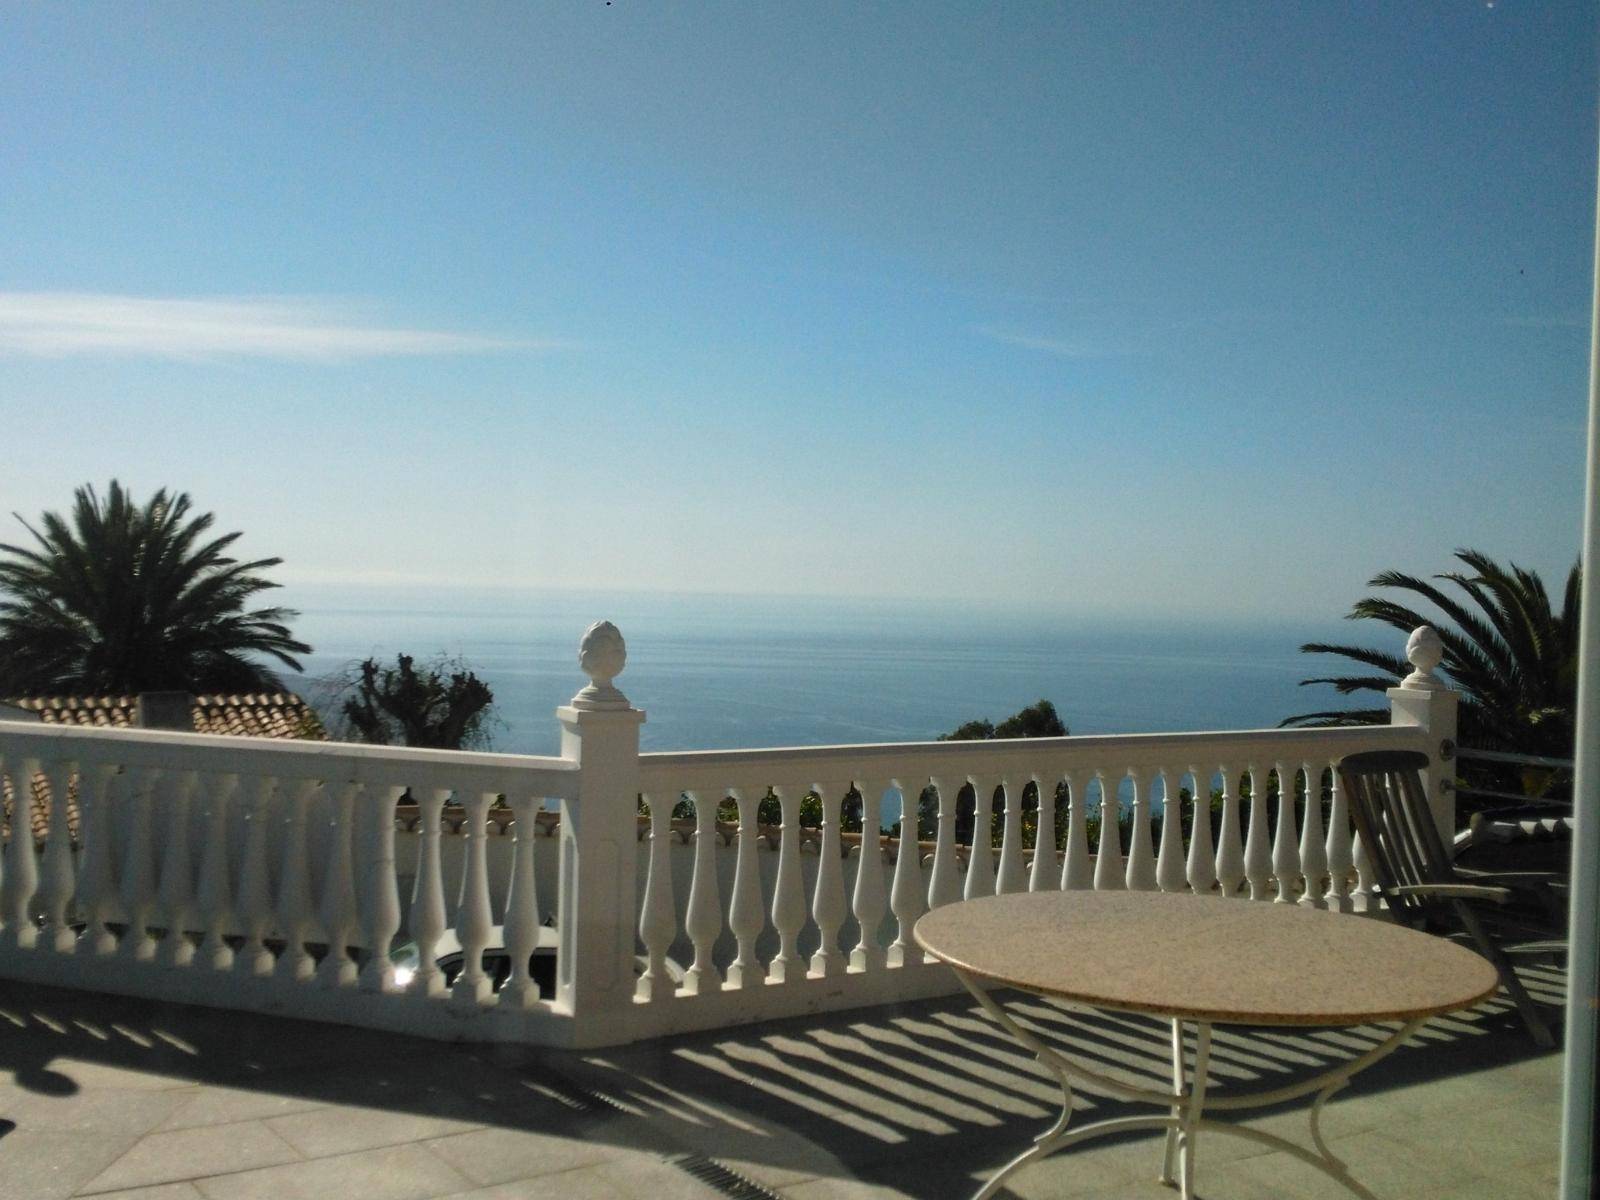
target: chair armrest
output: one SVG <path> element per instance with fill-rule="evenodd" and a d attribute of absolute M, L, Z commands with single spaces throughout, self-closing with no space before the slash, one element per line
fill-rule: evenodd
<path fill-rule="evenodd" d="M 1567 876 L 1558 872 L 1530 871 L 1506 871 L 1456 866 L 1452 869 L 1456 875 L 1476 881 L 1501 881 L 1507 886 L 1550 886 L 1564 881 Z"/>
<path fill-rule="evenodd" d="M 1513 897 L 1509 888 L 1463 884 L 1424 884 L 1420 885 L 1403 885 L 1383 890 L 1388 893 L 1399 896 L 1435 897 L 1444 899 L 1485 900 L 1500 904 L 1508 902 Z"/>

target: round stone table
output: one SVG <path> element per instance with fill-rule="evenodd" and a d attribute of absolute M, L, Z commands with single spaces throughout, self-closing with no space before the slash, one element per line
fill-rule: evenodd
<path fill-rule="evenodd" d="M 1178 1187 L 1184 1200 L 1193 1197 L 1196 1138 L 1201 1130 L 1247 1137 L 1292 1155 L 1331 1176 L 1364 1200 L 1376 1200 L 1326 1147 L 1318 1124 L 1323 1103 L 1355 1074 L 1399 1047 L 1428 1017 L 1474 1005 L 1496 991 L 1498 973 L 1488 961 L 1458 945 L 1379 920 L 1281 904 L 1164 893 L 1073 891 L 993 896 L 941 907 L 919 919 L 914 938 L 928 952 L 948 964 L 991 1016 L 1059 1078 L 1064 1096 L 1062 1115 L 1051 1128 L 983 1185 L 973 1200 L 991 1196 L 1009 1174 L 1028 1163 L 1097 1135 L 1144 1129 L 1167 1130 L 1161 1181 Z M 1133 1088 L 1068 1059 L 1015 1022 L 984 986 L 1015 988 L 1084 1005 L 1170 1019 L 1172 1032 L 1173 1090 Z M 1346 1026 L 1394 1021 L 1401 1026 L 1376 1046 L 1329 1071 L 1285 1087 L 1206 1098 L 1212 1025 Z M 1267 1132 L 1206 1117 L 1203 1112 L 1260 1107 L 1314 1094 L 1309 1124 L 1316 1153 Z M 1163 1110 L 1159 1115 L 1111 1118 L 1068 1132 L 1074 1078 L 1125 1100 L 1152 1104 Z M 1185 1062 L 1185 1024 L 1195 1025 L 1193 1070 Z"/>

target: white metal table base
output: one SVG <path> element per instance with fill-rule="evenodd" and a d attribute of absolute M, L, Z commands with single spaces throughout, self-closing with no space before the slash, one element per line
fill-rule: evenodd
<path fill-rule="evenodd" d="M 1427 1019 L 1414 1018 L 1365 1053 L 1314 1076 L 1279 1088 L 1207 1098 L 1212 1022 L 1195 1020 L 1196 1042 L 1192 1073 L 1185 1070 L 1184 1020 L 1172 1019 L 1172 1092 L 1131 1087 L 1070 1060 L 1022 1027 L 965 972 L 956 968 L 959 979 L 997 1023 L 1055 1074 L 1063 1090 L 1063 1112 L 1052 1127 L 1036 1137 L 1033 1145 L 1002 1167 L 975 1194 L 972 1200 L 988 1200 L 1009 1176 L 1028 1164 L 1092 1138 L 1137 1130 L 1165 1129 L 1166 1138 L 1160 1182 L 1178 1188 L 1182 1200 L 1193 1200 L 1197 1135 L 1202 1132 L 1244 1137 L 1288 1154 L 1331 1177 L 1362 1200 L 1377 1200 L 1376 1196 L 1350 1175 L 1344 1163 L 1329 1150 L 1320 1132 L 1320 1116 L 1326 1100 L 1356 1074 L 1400 1047 Z M 1314 1151 L 1269 1132 L 1204 1116 L 1206 1111 L 1267 1107 L 1314 1093 L 1308 1119 Z M 1073 1110 L 1073 1080 L 1123 1100 L 1152 1105 L 1165 1111 L 1159 1114 L 1109 1118 L 1067 1131 Z"/>

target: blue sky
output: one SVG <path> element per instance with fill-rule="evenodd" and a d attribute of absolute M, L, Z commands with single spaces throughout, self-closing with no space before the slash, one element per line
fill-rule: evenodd
<path fill-rule="evenodd" d="M 1595 169 L 1596 6 L 1514 0 L 1393 5 L 665 5 L 622 1 L 548 6 L 11 5 L 0 12 L 0 512 L 62 507 L 86 480 L 184 488 L 294 583 L 433 582 L 573 588 L 988 598 L 1073 612 L 1328 618 L 1343 611 L 1378 569 L 1444 570 L 1461 544 L 1562 575 L 1578 550 Z"/>

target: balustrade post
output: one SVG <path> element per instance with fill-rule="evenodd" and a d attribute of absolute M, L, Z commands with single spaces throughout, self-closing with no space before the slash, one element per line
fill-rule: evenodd
<path fill-rule="evenodd" d="M 193 770 L 167 777 L 165 789 L 166 808 L 164 838 L 160 856 L 159 902 L 166 932 L 159 949 L 159 959 L 165 966 L 186 967 L 193 961 L 195 946 L 186 932 L 193 919 L 193 883 L 190 848 L 192 826 L 190 809 L 198 778 Z"/>
<path fill-rule="evenodd" d="M 1228 898 L 1236 897 L 1246 877 L 1245 857 L 1241 829 L 1240 801 L 1238 783 L 1239 776 L 1236 768 L 1222 763 L 1218 768 L 1222 778 L 1222 809 L 1216 856 L 1216 874 L 1221 895 Z"/>
<path fill-rule="evenodd" d="M 1352 909 L 1350 875 L 1353 863 L 1353 845 L 1347 798 L 1343 793 L 1338 773 L 1335 768 L 1331 773 L 1331 800 L 1325 849 L 1329 882 L 1324 904 L 1335 911 L 1348 912 Z"/>
<path fill-rule="evenodd" d="M 1251 785 L 1251 804 L 1248 822 L 1248 832 L 1244 853 L 1244 871 L 1249 883 L 1251 900 L 1270 900 L 1269 889 L 1273 864 L 1268 838 L 1267 793 L 1269 773 L 1252 764 L 1249 769 Z M 1279 782 L 1281 792 L 1282 784 L 1281 778 Z"/>
<path fill-rule="evenodd" d="M 87 924 L 84 935 L 90 953 L 97 956 L 115 953 L 117 940 L 107 923 L 116 903 L 116 889 L 113 877 L 110 790 L 121 769 L 113 765 L 103 764 L 80 774 L 79 794 L 82 852 L 77 893 L 79 912 Z"/>
<path fill-rule="evenodd" d="M 233 910 L 229 868 L 229 805 L 240 783 L 236 774 L 208 776 L 203 792 L 204 844 L 202 851 L 197 902 L 207 924 L 199 950 L 200 960 L 214 970 L 229 970 L 234 965 L 234 952 L 225 939 L 231 933 Z M 96 858 L 93 876 L 96 880 L 95 891 L 109 893 L 109 853 L 103 852 Z M 101 814 L 101 802 L 98 797 L 95 804 L 94 833 L 103 840 L 109 833 L 109 813 Z M 103 902 L 96 917 L 91 920 L 91 931 L 104 928 Z M 91 869 L 86 863 L 85 874 L 89 876 Z"/>
<path fill-rule="evenodd" d="M 992 838 L 992 806 L 995 781 L 989 777 L 973 776 L 969 778 L 974 791 L 974 818 L 969 851 L 968 867 L 963 896 L 965 900 L 995 894 L 994 860 Z"/>
<path fill-rule="evenodd" d="M 507 798 L 513 810 L 513 861 L 505 909 L 504 932 L 507 950 L 511 958 L 511 972 L 500 993 L 500 1004 L 526 1010 L 539 1000 L 539 988 L 531 973 L 530 962 L 538 943 L 540 924 L 535 875 L 535 846 L 538 835 L 537 815 L 541 802 L 539 796 L 515 794 Z"/>
<path fill-rule="evenodd" d="M 148 931 L 149 916 L 155 900 L 151 834 L 153 794 L 162 773 L 159 769 L 147 768 L 136 773 L 130 801 L 121 874 L 122 898 L 127 924 L 119 949 L 137 962 L 154 959 L 157 944 Z"/>
<path fill-rule="evenodd" d="M 722 985 L 713 958 L 715 944 L 722 928 L 722 914 L 716 862 L 716 844 L 719 836 L 715 825 L 720 793 L 714 794 L 708 789 L 693 793 L 695 820 L 693 873 L 685 919 L 685 930 L 694 949 L 694 958 L 685 973 L 684 986 L 687 993 L 696 995 L 718 991 Z"/>
<path fill-rule="evenodd" d="M 806 966 L 798 951 L 798 939 L 807 919 L 800 856 L 799 807 L 807 789 L 804 783 L 773 786 L 780 808 L 779 851 L 771 914 L 772 924 L 779 937 L 779 949 L 768 965 L 767 981 L 782 984 L 796 983 L 806 978 Z"/>
<path fill-rule="evenodd" d="M 1272 851 L 1272 868 L 1276 883 L 1275 903 L 1295 903 L 1298 898 L 1294 893 L 1302 871 L 1298 849 L 1298 839 L 1295 809 L 1298 773 L 1293 765 L 1280 761 L 1275 764 L 1278 780 L 1278 817 Z"/>
<path fill-rule="evenodd" d="M 493 981 L 484 970 L 483 957 L 493 926 L 487 867 L 487 829 L 489 808 L 494 794 L 473 788 L 463 797 L 458 793 L 465 815 L 462 840 L 463 868 L 456 923 L 457 938 L 462 950 L 463 966 L 452 987 L 451 1003 L 468 1009 L 488 1003 L 493 996 Z"/>
<path fill-rule="evenodd" d="M 382 993 L 394 990 L 396 970 L 390 958 L 391 944 L 400 926 L 401 914 L 395 859 L 395 810 L 406 789 L 398 784 L 371 789 L 375 804 L 366 814 L 367 831 L 360 857 L 360 872 L 363 883 L 360 926 L 365 945 L 366 958 L 358 973 L 358 986 L 362 991 Z"/>
<path fill-rule="evenodd" d="M 1151 771 L 1142 779 L 1131 769 L 1127 776 L 1132 780 L 1133 794 L 1129 850 L 1126 872 L 1126 884 L 1129 890 L 1155 890 L 1157 885 L 1156 865 L 1151 837 L 1153 787 L 1156 773 Z"/>
<path fill-rule="evenodd" d="M 1210 782 L 1197 767 L 1191 766 L 1189 770 L 1192 783 L 1191 803 L 1192 825 L 1185 875 L 1190 888 L 1196 895 L 1209 895 L 1216 881 L 1216 859 L 1211 830 L 1211 795 Z"/>
<path fill-rule="evenodd" d="M 312 797 L 322 785 L 312 779 L 293 786 L 286 795 L 282 823 L 283 842 L 280 864 L 277 910 L 279 931 L 284 943 L 277 966 L 278 977 L 289 982 L 302 982 L 312 979 L 317 964 L 306 944 L 315 930 L 315 912 L 311 891 L 311 867 L 306 837 L 308 812 Z"/>
<path fill-rule="evenodd" d="M 611 681 L 625 669 L 626 645 L 615 625 L 601 621 L 590 626 L 579 645 L 579 664 L 591 682 L 556 713 L 562 728 L 561 755 L 579 768 L 577 798 L 563 800 L 560 828 L 557 981 L 555 1007 L 573 1016 L 575 1045 L 595 1045 L 624 1030 L 633 1003 L 635 926 L 637 909 L 637 803 L 639 795 L 639 733 L 646 714 L 634 708 Z"/>
<path fill-rule="evenodd" d="M 38 869 L 32 823 L 35 800 L 33 781 L 40 769 L 37 759 L 8 756 L 4 766 L 12 790 L 11 832 L 0 887 L 0 921 L 4 922 L 4 942 L 19 949 L 32 949 L 37 943 L 37 929 L 32 919 L 31 904 L 38 885 Z"/>
<path fill-rule="evenodd" d="M 351 783 L 330 791 L 328 833 L 330 838 L 322 888 L 321 919 L 327 938 L 327 952 L 318 970 L 318 978 L 322 986 L 333 989 L 354 986 L 357 976 L 357 966 L 348 953 L 350 936 L 358 923 L 352 858 L 354 798 L 362 791 L 362 785 Z"/>
<path fill-rule="evenodd" d="M 1308 760 L 1304 765 L 1306 784 L 1306 800 L 1302 823 L 1300 851 L 1300 868 L 1305 878 L 1305 889 L 1299 903 L 1309 907 L 1326 908 L 1327 904 L 1324 895 L 1324 877 L 1329 873 L 1321 811 L 1321 784 L 1322 768 Z"/>
<path fill-rule="evenodd" d="M 738 816 L 735 875 L 728 924 L 736 940 L 736 956 L 725 974 L 728 988 L 741 988 L 761 984 L 764 975 L 755 952 L 755 943 L 763 929 L 765 921 L 761 900 L 761 884 L 757 854 L 759 797 L 753 789 L 739 789 L 735 797 Z"/>
<path fill-rule="evenodd" d="M 417 947 L 418 963 L 407 989 L 414 994 L 425 996 L 440 996 L 446 992 L 445 976 L 437 961 L 437 945 L 448 926 L 443 886 L 442 863 L 442 828 L 443 810 L 449 794 L 449 789 L 433 788 L 418 798 L 417 862 L 410 911 L 410 932 Z"/>
<path fill-rule="evenodd" d="M 1161 890 L 1168 892 L 1184 891 L 1187 885 L 1182 830 L 1181 774 L 1177 766 L 1163 769 L 1163 812 L 1156 871 L 1156 880 Z"/>
<path fill-rule="evenodd" d="M 1121 890 L 1125 885 L 1120 836 L 1120 806 L 1116 788 L 1102 772 L 1095 775 L 1100 791 L 1100 828 L 1092 886 L 1097 890 Z"/>
<path fill-rule="evenodd" d="M 1456 833 L 1454 774 L 1459 696 L 1434 673 L 1443 655 L 1443 645 L 1435 630 L 1426 625 L 1418 627 L 1409 637 L 1405 653 L 1414 670 L 1399 685 L 1386 691 L 1391 704 L 1391 725 L 1418 727 L 1425 735 L 1430 765 L 1422 772 L 1425 790 L 1440 836 L 1448 846 Z"/>
<path fill-rule="evenodd" d="M 885 785 L 877 780 L 855 782 L 861 794 L 863 826 L 852 903 L 859 930 L 858 940 L 850 955 L 850 968 L 855 971 L 876 970 L 886 963 L 885 949 L 879 942 L 879 933 L 887 902 L 883 873 L 883 856 L 881 826 L 881 801 Z M 901 834 L 904 839 L 908 820 L 915 829 L 917 798 L 903 798 Z"/>

